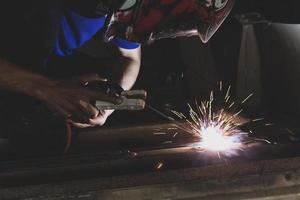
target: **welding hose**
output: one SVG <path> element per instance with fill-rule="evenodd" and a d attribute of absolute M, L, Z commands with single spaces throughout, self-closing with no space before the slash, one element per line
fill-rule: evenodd
<path fill-rule="evenodd" d="M 105 91 L 105 93 L 110 94 L 116 95 L 120 95 L 124 90 L 120 85 L 112 82 L 106 81 L 107 82 L 99 81 L 95 81 L 93 82 L 89 82 L 86 86 L 90 89 L 101 91 Z M 73 135 L 72 129 L 72 125 L 68 122 L 66 120 L 65 124 L 66 130 L 66 140 L 64 148 L 64 153 L 67 153 L 69 150 L 71 146 L 72 142 L 72 133 Z"/>
<path fill-rule="evenodd" d="M 66 121 L 65 123 L 66 131 L 66 139 L 64 149 L 64 154 L 66 154 L 69 150 L 71 146 L 72 142 L 72 127 L 70 123 Z"/>

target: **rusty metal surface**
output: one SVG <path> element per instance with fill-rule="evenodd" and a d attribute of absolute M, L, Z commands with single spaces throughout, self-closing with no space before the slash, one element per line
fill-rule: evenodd
<path fill-rule="evenodd" d="M 186 144 L 194 141 L 187 135 L 182 133 L 174 138 L 174 133 L 178 130 L 171 128 L 171 124 L 157 124 L 134 127 L 107 129 L 93 129 L 78 135 L 69 154 L 51 157 L 1 161 L 0 170 L 0 199 L 118 199 L 248 199 L 256 197 L 262 198 L 274 195 L 278 197 L 289 195 L 298 195 L 300 181 L 299 177 L 300 161 L 300 145 L 296 142 L 291 142 L 274 145 L 269 145 L 262 143 L 257 143 L 249 145 L 237 154 L 229 157 L 218 157 L 217 153 L 199 152 Z M 281 134 L 282 128 L 276 132 L 274 127 L 269 130 L 273 134 Z"/>
<path fill-rule="evenodd" d="M 239 199 L 262 198 L 268 196 L 272 196 L 299 195 L 299 187 L 300 181 L 299 177 L 300 161 L 300 157 L 295 158 L 271 160 L 267 161 L 259 161 L 243 163 L 236 163 L 218 164 L 194 168 L 160 171 L 125 175 L 109 177 L 95 177 L 91 179 L 71 181 L 53 184 L 44 184 L 0 189 L 1 199 L 194 199 Z"/>

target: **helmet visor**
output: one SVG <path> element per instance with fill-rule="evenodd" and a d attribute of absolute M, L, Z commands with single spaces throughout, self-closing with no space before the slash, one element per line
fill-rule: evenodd
<path fill-rule="evenodd" d="M 210 14 L 209 15 L 208 20 L 203 20 L 203 22 L 199 25 L 198 30 L 199 36 L 203 43 L 207 43 L 216 32 L 228 16 L 234 5 L 234 0 L 212 0 L 210 6 L 206 8 Z"/>

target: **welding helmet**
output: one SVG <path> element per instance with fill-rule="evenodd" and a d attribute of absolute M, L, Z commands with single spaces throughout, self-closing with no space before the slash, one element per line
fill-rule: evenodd
<path fill-rule="evenodd" d="M 156 40 L 164 38 L 173 38 L 181 36 L 194 36 L 198 35 L 201 39 L 203 43 L 206 43 L 214 34 L 229 14 L 234 4 L 234 0 L 126 0 L 119 9 L 112 14 L 109 20 L 104 36 L 105 40 L 109 41 L 115 37 L 123 38 L 129 41 L 144 43 L 150 43 Z"/>

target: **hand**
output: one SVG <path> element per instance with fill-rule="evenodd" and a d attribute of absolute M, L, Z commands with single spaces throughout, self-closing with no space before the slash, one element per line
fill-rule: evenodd
<path fill-rule="evenodd" d="M 104 125 L 107 119 L 114 111 L 115 110 L 99 110 L 98 115 L 98 116 L 93 119 L 89 119 L 89 123 L 87 124 L 78 123 L 72 122 L 70 123 L 73 124 L 75 127 L 80 128 L 86 128 L 96 126 L 100 126 Z"/>
<path fill-rule="evenodd" d="M 100 111 L 89 102 L 100 100 L 109 102 L 117 104 L 122 101 L 119 97 L 107 94 L 100 91 L 94 91 L 89 89 L 84 86 L 85 83 L 93 81 L 106 81 L 97 75 L 94 74 L 81 77 L 79 79 L 70 81 L 59 81 L 52 85 L 41 89 L 41 93 L 40 97 L 49 107 L 52 111 L 68 121 L 69 122 L 76 127 L 80 128 L 84 128 L 91 127 L 98 125 L 103 125 L 108 117 L 112 112 L 106 111 Z"/>

